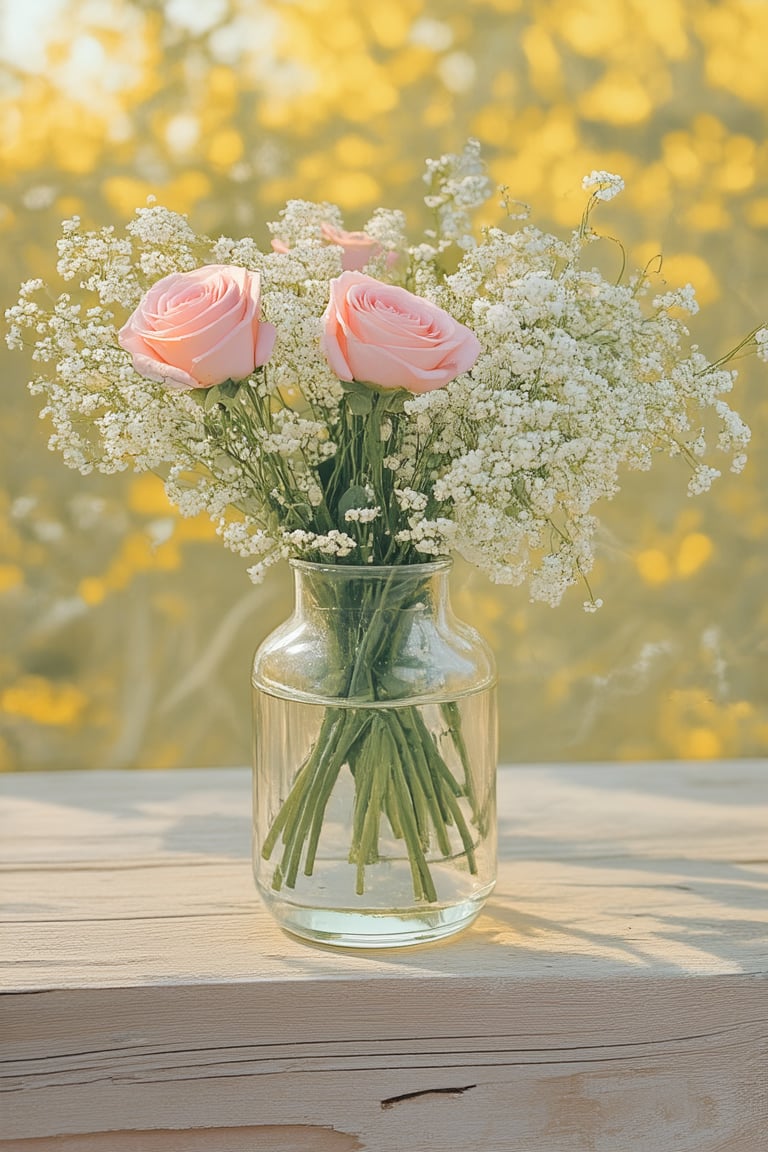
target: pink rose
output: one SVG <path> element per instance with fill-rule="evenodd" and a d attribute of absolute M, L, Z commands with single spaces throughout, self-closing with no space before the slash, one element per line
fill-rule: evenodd
<path fill-rule="evenodd" d="M 367 233 L 360 231 L 349 232 L 324 222 L 321 226 L 322 235 L 330 243 L 342 247 L 342 268 L 346 271 L 361 271 L 370 261 L 380 254 L 381 248 L 377 241 L 373 240 Z"/>
<path fill-rule="evenodd" d="M 473 366 L 482 348 L 476 336 L 442 309 L 400 287 L 385 284 L 358 272 L 345 272 L 331 282 L 330 299 L 323 318 L 322 348 L 330 365 L 341 380 L 366 382 L 385 388 L 404 388 L 413 393 L 421 393 L 440 388 Z"/>
<path fill-rule="evenodd" d="M 357 271 L 362 270 L 371 260 L 380 254 L 381 246 L 363 231 L 349 232 L 323 221 L 321 225 L 322 238 L 329 243 L 342 248 L 342 270 Z M 281 254 L 288 254 L 291 250 L 286 241 L 280 238 L 272 238 L 271 245 L 273 250 Z M 391 252 L 388 256 L 388 264 L 397 259 L 397 255 Z"/>
<path fill-rule="evenodd" d="M 260 275 L 235 266 L 208 265 L 189 272 L 169 274 L 152 286 L 118 334 L 119 345 L 131 353 L 134 367 L 142 376 L 164 383 L 170 388 L 180 390 L 212 387 L 228 379 L 242 380 L 267 361 L 272 351 L 276 334 L 273 325 L 259 322 L 260 298 Z"/>

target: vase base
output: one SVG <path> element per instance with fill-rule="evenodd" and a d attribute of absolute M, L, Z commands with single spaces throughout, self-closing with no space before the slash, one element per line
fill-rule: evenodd
<path fill-rule="evenodd" d="M 460 903 L 445 906 L 384 910 L 364 910 L 316 908 L 287 902 L 272 892 L 261 891 L 265 903 L 281 927 L 291 934 L 316 943 L 342 948 L 373 949 L 404 947 L 434 942 L 462 931 L 476 919 L 492 889 L 492 884 L 487 890 Z"/>

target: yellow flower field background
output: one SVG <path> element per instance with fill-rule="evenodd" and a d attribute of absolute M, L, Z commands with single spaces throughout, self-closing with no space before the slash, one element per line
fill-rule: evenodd
<path fill-rule="evenodd" d="M 768 68 L 768 4 L 746 0 L 282 0 L 36 0 L 0 8 L 0 221 L 4 304 L 11 304 L 20 279 L 53 276 L 60 219 L 78 212 L 89 225 L 124 224 L 149 195 L 189 215 L 197 231 L 268 238 L 264 225 L 289 197 L 336 201 L 356 229 L 377 205 L 405 208 L 414 229 L 423 225 L 423 158 L 461 149 L 469 135 L 481 140 L 493 179 L 532 207 L 534 224 L 566 233 L 578 224 L 585 198 L 580 178 L 594 168 L 621 173 L 627 191 L 595 214 L 596 228 L 625 241 L 633 268 L 664 252 L 662 278 L 670 285 L 695 283 L 703 309 L 691 328 L 711 359 L 725 352 L 751 327 L 768 320 Z M 153 475 L 81 478 L 46 449 L 47 432 L 25 387 L 32 363 L 4 351 L 0 519 L 0 768 L 178 767 L 245 763 L 249 754 L 249 663 L 256 642 L 290 609 L 288 568 L 273 571 L 262 588 L 251 587 L 242 561 L 223 550 L 208 522 L 178 518 Z M 496 588 L 461 564 L 454 583 L 456 605 L 494 644 L 501 672 L 502 757 L 507 760 L 743 757 L 765 754 L 768 743 L 768 371 L 753 359 L 742 362 L 734 403 L 754 429 L 750 463 L 741 478 L 725 474 L 705 498 L 689 499 L 683 464 L 662 461 L 652 474 L 633 478 L 604 512 L 600 559 L 591 584 L 606 604 L 597 615 L 585 615 L 579 588 L 557 609 L 529 604 L 524 590 Z"/>

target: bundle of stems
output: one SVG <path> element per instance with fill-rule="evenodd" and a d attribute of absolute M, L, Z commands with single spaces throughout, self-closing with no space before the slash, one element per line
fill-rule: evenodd
<path fill-rule="evenodd" d="M 457 704 L 453 701 L 440 702 L 441 738 L 455 754 L 444 754 L 417 704 L 396 702 L 397 686 L 392 669 L 419 600 L 423 597 L 424 575 L 403 580 L 403 567 L 396 582 L 393 576 L 377 586 L 365 583 L 361 594 L 359 582 L 329 588 L 331 624 L 335 667 L 347 669 L 338 705 L 328 705 L 317 736 L 267 834 L 261 852 L 269 860 L 281 844 L 281 857 L 273 873 L 272 888 L 295 887 L 299 871 L 312 876 L 328 803 L 345 766 L 355 781 L 349 862 L 356 867 L 356 893 L 365 893 L 365 867 L 378 862 L 382 821 L 387 820 L 393 837 L 403 842 L 410 866 L 415 899 L 433 902 L 439 900 L 428 857 L 436 849 L 442 859 L 455 854 L 449 829 L 454 828 L 471 874 L 476 874 L 475 837 L 482 830 L 483 816 L 479 810 Z M 461 766 L 458 777 L 448 760 Z"/>

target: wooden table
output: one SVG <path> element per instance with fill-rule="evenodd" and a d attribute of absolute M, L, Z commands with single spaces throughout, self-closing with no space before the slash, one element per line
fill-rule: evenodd
<path fill-rule="evenodd" d="M 0 1147 L 4 1152 L 573 1152 L 759 1152 L 768 1147 L 768 761 L 713 763 L 512 767 L 500 772 L 500 876 L 496 894 L 475 926 L 450 942 L 389 952 L 341 952 L 303 944 L 276 929 L 256 898 L 249 866 L 249 777 L 245 770 L 31 774 L 2 776 L 2 949 Z"/>

